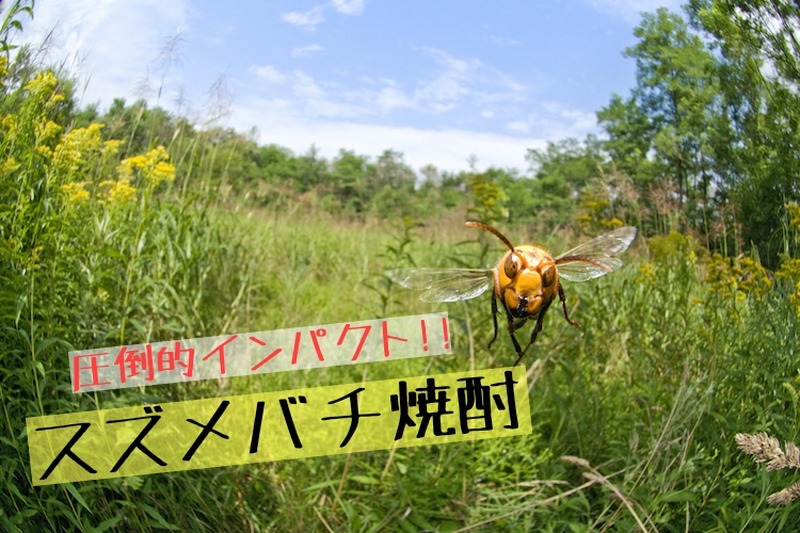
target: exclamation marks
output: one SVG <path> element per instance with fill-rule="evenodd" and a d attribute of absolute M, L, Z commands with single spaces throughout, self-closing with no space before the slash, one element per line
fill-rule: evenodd
<path fill-rule="evenodd" d="M 449 353 L 450 349 L 450 342 L 448 322 L 447 316 L 441 317 L 442 334 L 444 351 Z M 427 324 L 425 319 L 420 319 L 420 328 L 423 351 L 428 352 L 429 350 L 429 341 Z M 434 332 L 434 340 L 436 336 Z"/>

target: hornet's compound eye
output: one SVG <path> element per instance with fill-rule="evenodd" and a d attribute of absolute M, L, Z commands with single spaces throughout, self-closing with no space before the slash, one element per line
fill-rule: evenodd
<path fill-rule="evenodd" d="M 519 271 L 520 267 L 520 261 L 514 252 L 509 253 L 505 261 L 504 268 L 505 275 L 510 279 L 512 279 L 516 276 Z"/>
<path fill-rule="evenodd" d="M 548 266 L 541 271 L 541 276 L 543 287 L 548 287 L 552 285 L 555 280 L 556 270 L 554 266 Z"/>

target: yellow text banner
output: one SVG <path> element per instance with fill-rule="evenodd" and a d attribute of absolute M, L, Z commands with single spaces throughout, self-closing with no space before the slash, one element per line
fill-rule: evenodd
<path fill-rule="evenodd" d="M 150 474 L 414 446 L 438 444 L 529 434 L 532 427 L 524 366 L 513 367 L 252 394 L 27 418 L 27 425 L 33 485 L 41 485 Z"/>

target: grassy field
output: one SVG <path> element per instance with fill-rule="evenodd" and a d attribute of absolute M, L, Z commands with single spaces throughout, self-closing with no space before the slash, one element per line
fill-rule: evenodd
<path fill-rule="evenodd" d="M 709 270 L 720 266 L 699 256 L 690 240 L 675 234 L 648 245 L 640 239 L 626 258 L 628 266 L 610 276 L 582 284 L 565 284 L 573 318 L 582 322 L 581 331 L 568 326 L 559 312 L 550 312 L 539 340 L 527 356 L 534 432 L 528 437 L 265 465 L 274 506 L 258 523 L 275 529 L 391 530 L 601 530 L 606 528 L 660 530 L 777 530 L 800 519 L 796 508 L 766 505 L 765 497 L 793 482 L 780 472 L 768 473 L 736 449 L 735 433 L 767 431 L 783 440 L 797 439 L 797 318 L 780 288 L 766 283 L 744 286 L 725 271 L 712 283 Z M 320 384 L 508 365 L 514 361 L 513 346 L 503 336 L 491 352 L 484 347 L 492 332 L 488 296 L 464 304 L 426 305 L 401 289 L 382 285 L 381 271 L 399 264 L 490 266 L 503 249 L 462 242 L 476 236 L 454 219 L 404 233 L 397 227 L 275 219 L 268 238 L 273 245 L 262 273 L 301 273 L 315 282 L 288 294 L 276 289 L 253 315 L 259 326 L 271 327 L 279 317 L 294 317 L 281 325 L 314 323 L 440 310 L 450 312 L 454 338 L 454 354 L 431 361 L 422 360 L 357 367 L 340 372 L 285 376 L 283 386 Z M 301 307 L 321 314 L 297 313 Z M 247 384 L 262 388 L 264 379 Z M 281 286 L 296 286 L 289 277 Z"/>
<path fill-rule="evenodd" d="M 34 526 L 54 529 L 347 531 L 566 530 L 776 530 L 800 520 L 796 507 L 767 505 L 766 496 L 793 483 L 790 475 L 767 471 L 737 449 L 734 434 L 766 431 L 782 440 L 797 440 L 797 317 L 779 286 L 741 288 L 734 279 L 715 285 L 705 280 L 709 267 L 687 239 L 674 235 L 649 244 L 640 239 L 626 256 L 625 268 L 593 283 L 565 284 L 572 317 L 582 323 L 581 331 L 568 326 L 559 312 L 549 312 L 540 338 L 527 355 L 533 434 L 523 437 L 309 459 L 33 489 L 28 483 L 23 417 L 91 408 L 291 388 L 510 365 L 515 357 L 509 340 L 503 335 L 490 352 L 485 346 L 492 333 L 488 295 L 463 304 L 425 304 L 382 277 L 384 269 L 412 265 L 490 265 L 503 250 L 451 219 L 405 230 L 401 223 L 348 222 L 295 213 L 240 211 L 208 214 L 206 231 L 222 235 L 204 251 L 224 245 L 221 257 L 203 255 L 213 267 L 213 291 L 229 295 L 208 311 L 203 302 L 217 301 L 216 293 L 200 298 L 191 282 L 176 287 L 174 300 L 163 300 L 158 314 L 129 302 L 130 336 L 154 340 L 179 336 L 273 329 L 444 310 L 450 314 L 454 349 L 450 356 L 281 374 L 73 398 L 67 390 L 66 347 L 49 337 L 20 338 L 15 346 L 28 346 L 4 355 L 3 401 L 8 431 L 4 439 L 3 528 L 27 530 Z M 155 262 L 147 260 L 149 271 L 128 266 L 128 285 L 147 287 Z M 503 228 L 520 241 L 535 239 L 520 228 Z M 93 343 L 85 336 L 77 336 L 81 349 Z M 139 323 L 137 312 L 152 321 Z"/>

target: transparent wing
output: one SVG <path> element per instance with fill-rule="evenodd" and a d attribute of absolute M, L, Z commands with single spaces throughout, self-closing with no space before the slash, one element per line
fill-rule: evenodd
<path fill-rule="evenodd" d="M 483 294 L 491 285 L 493 271 L 485 269 L 459 269 L 414 268 L 391 270 L 386 272 L 387 276 L 394 282 L 407 289 L 423 291 L 420 296 L 421 300 L 428 302 L 452 302 L 471 299 Z"/>
<path fill-rule="evenodd" d="M 603 235 L 578 246 L 557 257 L 558 272 L 561 277 L 570 281 L 584 281 L 602 276 L 622 266 L 622 261 L 614 256 L 623 253 L 632 243 L 638 231 L 635 227 L 623 227 Z"/>

